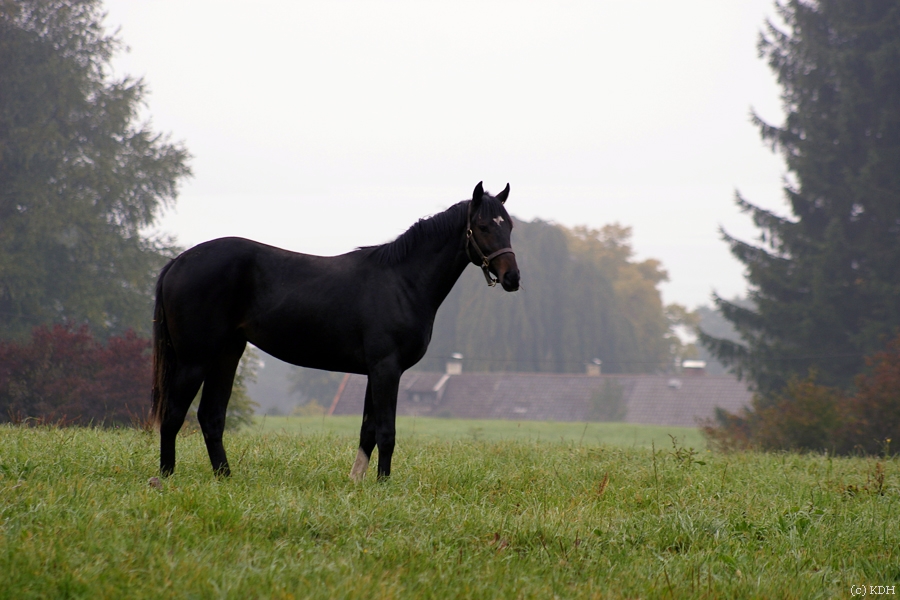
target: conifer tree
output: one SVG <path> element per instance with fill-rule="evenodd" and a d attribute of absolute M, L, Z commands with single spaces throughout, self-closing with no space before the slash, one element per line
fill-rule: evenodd
<path fill-rule="evenodd" d="M 900 325 L 900 3 L 895 0 L 786 0 L 776 5 L 785 28 L 768 21 L 759 43 L 760 56 L 767 59 L 781 86 L 785 120 L 780 126 L 752 117 L 764 140 L 783 156 L 789 173 L 784 190 L 792 215 L 786 218 L 763 209 L 737 195 L 737 206 L 750 214 L 761 233 L 758 244 L 746 243 L 722 232 L 733 253 L 745 266 L 753 309 L 715 297 L 716 305 L 742 336 L 743 344 L 702 334 L 701 341 L 724 363 L 751 380 L 763 396 L 777 394 L 794 375 L 803 378 L 813 368 L 822 384 L 847 388 L 864 366 L 864 356 L 878 351 Z"/>

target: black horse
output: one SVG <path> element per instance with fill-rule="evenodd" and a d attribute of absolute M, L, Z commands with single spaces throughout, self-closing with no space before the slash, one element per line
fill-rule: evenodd
<path fill-rule="evenodd" d="M 470 261 L 482 268 L 489 285 L 500 283 L 507 292 L 519 288 L 519 270 L 509 241 L 513 223 L 504 207 L 510 185 L 495 197 L 485 193 L 479 182 L 470 201 L 463 201 L 432 217 L 418 221 L 394 241 L 332 257 L 302 255 L 241 238 L 223 238 L 198 245 L 172 260 L 162 269 L 156 287 L 154 322 L 154 375 L 152 415 L 161 433 L 160 467 L 163 476 L 174 472 L 176 438 L 193 398 L 204 384 L 197 414 L 214 472 L 228 476 L 230 471 L 222 441 L 226 413 L 236 369 L 248 341 L 277 358 L 304 367 L 368 375 L 359 448 L 350 476 L 358 480 L 365 475 L 374 446 L 379 448 L 378 477 L 388 477 L 395 443 L 395 416 L 400 375 L 423 357 L 431 338 L 434 319 L 440 305 Z"/>

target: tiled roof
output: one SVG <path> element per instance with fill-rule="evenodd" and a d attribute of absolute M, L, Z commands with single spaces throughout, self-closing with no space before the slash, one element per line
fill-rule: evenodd
<path fill-rule="evenodd" d="M 695 426 L 698 419 L 713 417 L 716 406 L 734 413 L 750 403 L 751 395 L 746 386 L 731 376 L 691 376 L 676 378 L 664 375 L 608 375 L 594 376 L 571 374 L 503 373 L 465 373 L 448 376 L 441 373 L 407 372 L 401 377 L 396 414 L 455 418 L 565 421 L 604 420 L 598 413 L 598 406 L 618 396 L 624 404 L 624 422 L 681 426 Z M 331 415 L 362 415 L 366 381 L 366 376 L 349 375 L 334 401 Z"/>

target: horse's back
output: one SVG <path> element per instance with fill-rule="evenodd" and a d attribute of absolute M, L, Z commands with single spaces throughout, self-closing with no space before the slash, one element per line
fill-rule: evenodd
<path fill-rule="evenodd" d="M 285 252 L 273 247 L 242 238 L 228 237 L 205 242 L 186 251 L 174 259 L 160 286 L 166 308 L 173 308 L 176 304 L 181 307 L 216 304 L 233 312 L 248 300 L 248 287 L 262 257 Z"/>
<path fill-rule="evenodd" d="M 296 364 L 348 370 L 359 368 L 357 364 L 316 364 L 317 360 L 333 353 L 326 350 L 340 338 L 353 338 L 360 325 L 354 321 L 363 277 L 355 253 L 333 257 L 323 257 L 292 252 L 242 238 L 222 238 L 204 243 L 188 250 L 175 259 L 160 285 L 172 340 L 183 353 L 202 360 L 229 339 L 242 338 L 283 360 Z"/>
<path fill-rule="evenodd" d="M 234 294 L 252 296 L 251 292 L 279 286 L 295 285 L 309 279 L 332 276 L 340 269 L 330 263 L 339 262 L 340 257 L 325 257 L 296 253 L 247 239 L 235 237 L 228 237 L 213 240 L 200 244 L 184 252 L 175 259 L 165 277 L 162 290 L 165 297 L 190 295 L 196 298 L 211 297 L 225 298 L 220 294 Z"/>

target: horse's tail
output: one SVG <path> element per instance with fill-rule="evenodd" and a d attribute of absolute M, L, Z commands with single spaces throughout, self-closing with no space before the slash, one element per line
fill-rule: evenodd
<path fill-rule="evenodd" d="M 166 321 L 162 298 L 162 288 L 165 275 L 174 262 L 174 260 L 166 264 L 161 271 L 156 284 L 153 324 L 153 376 L 151 417 L 151 423 L 157 427 L 161 426 L 166 413 L 170 388 L 170 384 L 175 357 L 170 335 Z"/>

